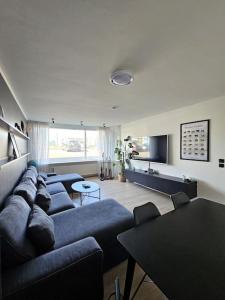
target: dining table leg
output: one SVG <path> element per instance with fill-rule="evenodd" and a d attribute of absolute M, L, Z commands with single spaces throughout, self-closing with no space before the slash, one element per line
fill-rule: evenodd
<path fill-rule="evenodd" d="M 134 273 L 135 265 L 135 261 L 129 254 L 128 261 L 126 275 L 125 285 L 124 292 L 124 296 L 123 300 L 128 300 L 130 299 L 130 295 L 132 284 Z"/>

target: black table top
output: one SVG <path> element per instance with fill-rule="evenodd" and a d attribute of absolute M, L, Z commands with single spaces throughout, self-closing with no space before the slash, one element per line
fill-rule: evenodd
<path fill-rule="evenodd" d="M 176 300 L 220 300 L 225 299 L 225 206 L 205 199 L 197 199 L 189 204 L 135 228 L 133 228 L 119 235 L 118 240 L 141 267 L 164 293 L 169 299 Z"/>

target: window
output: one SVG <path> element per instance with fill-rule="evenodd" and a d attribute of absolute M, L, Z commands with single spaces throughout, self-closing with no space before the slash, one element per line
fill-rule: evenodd
<path fill-rule="evenodd" d="M 98 155 L 97 142 L 98 134 L 96 130 L 85 130 L 67 129 L 49 128 L 49 159 L 53 161 L 79 161 L 89 159 L 93 160 L 97 159 Z"/>

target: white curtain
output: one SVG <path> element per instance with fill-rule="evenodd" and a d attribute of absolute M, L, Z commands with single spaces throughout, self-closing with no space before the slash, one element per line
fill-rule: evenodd
<path fill-rule="evenodd" d="M 29 143 L 28 144 L 28 150 L 30 153 L 30 160 L 35 160 L 37 163 L 40 170 L 47 170 L 48 166 L 48 156 L 49 136 L 49 125 L 48 123 L 36 122 L 31 121 L 29 122 L 28 123 L 28 132 L 30 139 Z"/>
<path fill-rule="evenodd" d="M 113 127 L 100 127 L 98 131 L 99 133 L 98 143 L 99 161 L 99 172 L 100 170 L 101 165 L 103 158 L 107 166 L 108 161 L 111 161 L 111 165 L 115 161 L 115 157 L 114 150 L 117 144 L 117 140 L 121 139 L 121 127 L 119 126 L 115 126 Z M 112 167 L 112 175 L 116 177 L 117 170 L 116 166 Z"/>

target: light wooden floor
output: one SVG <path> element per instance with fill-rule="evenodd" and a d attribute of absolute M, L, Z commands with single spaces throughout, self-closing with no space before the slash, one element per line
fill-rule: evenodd
<path fill-rule="evenodd" d="M 112 180 L 100 181 L 98 178 L 95 177 L 86 179 L 88 180 L 97 182 L 101 187 L 101 198 L 104 199 L 108 198 L 112 198 L 116 200 L 132 212 L 135 206 L 138 206 L 150 201 L 154 203 L 159 209 L 162 215 L 163 214 L 173 209 L 172 203 L 168 196 L 153 191 L 138 185 L 129 182 L 123 183 L 117 181 L 119 180 Z M 105 295 L 104 300 L 107 300 L 109 296 L 114 290 L 114 281 L 117 275 L 119 276 L 121 285 L 121 291 L 123 291 L 124 282 L 126 271 L 126 266 L 127 262 L 125 262 L 111 270 L 104 275 L 104 283 Z M 144 282 L 134 300 L 165 300 L 165 296 L 161 292 L 153 283 L 149 282 Z M 133 284 L 133 290 L 136 287 L 143 275 L 143 271 L 137 266 L 135 270 L 135 274 Z M 79 205 L 79 199 L 75 199 L 75 203 Z M 97 201 L 89 199 L 88 202 Z M 114 299 L 113 297 L 110 299 Z"/>

